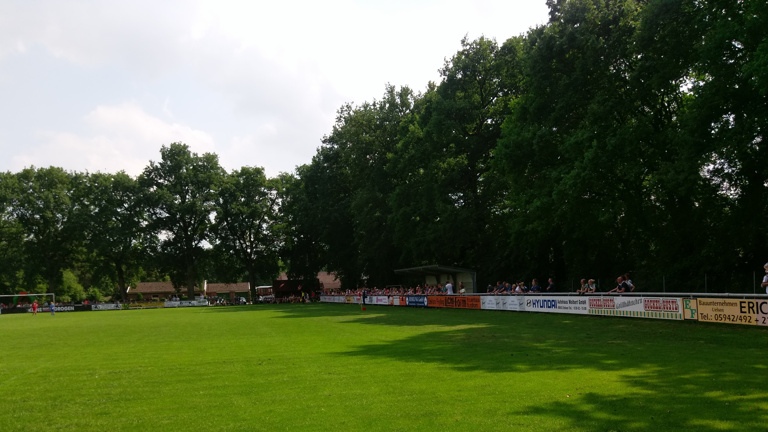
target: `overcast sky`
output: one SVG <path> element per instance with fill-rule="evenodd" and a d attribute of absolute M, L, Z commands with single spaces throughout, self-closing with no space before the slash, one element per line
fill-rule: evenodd
<path fill-rule="evenodd" d="M 197 153 L 214 152 L 228 171 L 245 165 L 264 167 L 270 177 L 310 162 L 323 136 L 331 132 L 337 110 L 344 102 L 360 103 L 381 98 L 387 83 L 423 91 L 430 81 L 439 82 L 438 68 L 459 49 L 462 36 L 495 38 L 499 43 L 547 21 L 546 0 L 492 0 L 460 1 L 402 0 L 244 1 L 0 0 L 0 171 L 18 171 L 29 166 L 58 166 L 72 171 L 140 173 L 150 160 L 159 160 L 159 147 L 181 140 Z"/>

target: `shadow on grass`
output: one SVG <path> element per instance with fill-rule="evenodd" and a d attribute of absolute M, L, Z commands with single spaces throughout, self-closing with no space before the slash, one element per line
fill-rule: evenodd
<path fill-rule="evenodd" d="M 383 326 L 440 326 L 438 331 L 427 331 L 390 341 L 360 346 L 339 356 L 389 359 L 406 364 L 432 363 L 445 365 L 459 372 L 513 373 L 522 380 L 541 372 L 563 372 L 562 400 L 552 400 L 545 406 L 525 406 L 508 412 L 511 416 L 535 412 L 560 419 L 574 429 L 618 431 L 669 430 L 735 430 L 768 431 L 768 371 L 765 366 L 768 349 L 768 330 L 754 327 L 605 317 L 441 309 L 425 309 L 417 311 L 408 308 L 370 307 L 364 312 L 354 305 L 277 305 L 285 318 L 345 316 L 350 323 Z M 601 391 L 601 382 L 592 382 L 584 386 L 579 374 L 602 376 L 628 390 L 615 393 L 609 390 Z M 591 390 L 580 391 L 580 385 Z"/>

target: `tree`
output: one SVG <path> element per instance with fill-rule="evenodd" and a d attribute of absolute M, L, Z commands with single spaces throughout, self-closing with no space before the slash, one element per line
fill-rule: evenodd
<path fill-rule="evenodd" d="M 151 220 L 149 227 L 160 237 L 160 255 L 170 271 L 172 280 L 175 286 L 186 286 L 189 298 L 193 297 L 195 287 L 201 280 L 201 266 L 211 242 L 211 231 L 217 199 L 217 189 L 224 175 L 216 154 L 206 153 L 201 156 L 191 152 L 188 146 L 182 143 L 174 143 L 161 147 L 161 162 L 152 161 L 139 178 L 139 184 L 148 190 L 148 209 Z"/>
<path fill-rule="evenodd" d="M 686 132 L 696 144 L 696 152 L 704 182 L 715 189 L 717 207 L 711 208 L 724 216 L 721 220 L 708 220 L 718 231 L 715 257 L 710 264 L 724 268 L 754 269 L 755 263 L 763 263 L 768 250 L 768 232 L 764 229 L 768 209 L 768 147 L 765 143 L 768 126 L 768 28 L 765 24 L 768 19 L 768 3 L 757 0 L 731 2 L 720 0 L 698 1 L 677 25 L 691 29 L 694 39 L 693 51 L 695 55 L 688 84 L 692 97 L 688 109 L 683 113 L 687 127 Z"/>
<path fill-rule="evenodd" d="M 324 266 L 325 249 L 319 240 L 321 236 L 317 217 L 318 209 L 310 204 L 310 198 L 307 193 L 305 179 L 310 166 L 302 165 L 297 168 L 296 175 L 282 174 L 279 178 L 281 187 L 278 191 L 281 211 L 279 217 L 278 231 L 282 240 L 280 252 L 280 256 L 287 268 L 287 273 L 290 278 L 308 281 L 316 279 L 318 273 Z"/>
<path fill-rule="evenodd" d="M 147 243 L 152 242 L 152 238 L 147 235 L 147 213 L 143 203 L 144 194 L 137 181 L 123 172 L 108 174 L 97 173 L 87 176 L 83 185 L 82 198 L 83 202 L 81 219 L 84 225 L 82 230 L 85 235 L 86 245 L 93 254 L 93 271 L 100 270 L 109 275 L 110 279 L 116 282 L 122 301 L 126 300 L 129 279 L 137 275 L 140 262 L 144 255 Z"/>
<path fill-rule="evenodd" d="M 638 131 L 636 97 L 631 90 L 630 79 L 639 56 L 632 49 L 638 18 L 637 2 L 632 1 L 604 2 L 592 0 L 576 0 L 568 2 L 549 2 L 552 9 L 550 23 L 529 32 L 525 45 L 523 91 L 512 102 L 512 111 L 503 124 L 503 135 L 498 148 L 498 173 L 505 173 L 511 189 L 508 200 L 511 241 L 518 248 L 522 259 L 518 264 L 539 274 L 557 274 L 564 277 L 569 270 L 574 273 L 627 270 L 641 259 L 636 253 L 647 249 L 644 234 L 648 225 L 643 205 L 648 196 L 646 185 L 649 179 L 646 150 L 650 145 Z"/>
<path fill-rule="evenodd" d="M 268 180 L 262 168 L 254 167 L 243 167 L 226 176 L 219 187 L 214 230 L 215 248 L 220 250 L 222 254 L 232 256 L 236 267 L 247 272 L 252 298 L 257 299 L 256 287 L 261 279 L 277 275 L 280 243 L 279 231 L 277 225 L 280 183 L 279 179 Z"/>
<path fill-rule="evenodd" d="M 21 226 L 14 216 L 11 205 L 17 191 L 16 176 L 10 172 L 0 173 L 0 294 L 10 294 L 16 292 L 16 288 L 21 285 L 23 274 L 23 256 L 24 234 Z"/>
<path fill-rule="evenodd" d="M 407 131 L 407 127 L 412 115 L 413 104 L 417 96 L 407 87 L 397 89 L 389 84 L 382 99 L 356 106 L 344 105 L 339 111 L 332 133 L 324 138 L 323 144 L 341 155 L 340 164 L 348 175 L 350 195 L 346 197 L 327 197 L 333 200 L 348 200 L 353 229 L 352 233 L 353 243 L 348 246 L 357 252 L 348 258 L 356 260 L 354 268 L 360 269 L 360 276 L 364 275 L 369 286 L 379 286 L 392 281 L 394 270 L 401 265 L 401 252 L 394 240 L 394 225 L 390 223 L 392 213 L 389 200 L 395 186 L 399 173 L 389 169 L 390 156 L 395 152 L 400 139 Z"/>
<path fill-rule="evenodd" d="M 9 213 L 18 223 L 25 235 L 23 269 L 27 289 L 34 289 L 38 286 L 40 277 L 47 288 L 48 292 L 60 293 L 62 272 L 72 264 L 75 251 L 83 240 L 73 228 L 73 216 L 76 212 L 78 203 L 72 200 L 74 175 L 56 167 L 38 168 L 30 167 L 16 174 L 15 186 L 8 200 Z"/>
<path fill-rule="evenodd" d="M 391 200 L 394 211 L 396 237 L 409 255 L 409 260 L 415 263 L 438 262 L 485 269 L 497 265 L 499 256 L 494 247 L 499 237 L 494 215 L 503 196 L 503 181 L 492 170 L 491 160 L 501 132 L 501 124 L 508 110 L 509 101 L 519 90 L 519 38 L 511 39 L 501 50 L 495 41 L 481 37 L 475 41 L 462 40 L 460 49 L 441 69 L 442 81 L 436 86 L 432 86 L 415 106 L 415 120 L 403 137 L 392 159 L 392 171 L 401 174 Z"/>

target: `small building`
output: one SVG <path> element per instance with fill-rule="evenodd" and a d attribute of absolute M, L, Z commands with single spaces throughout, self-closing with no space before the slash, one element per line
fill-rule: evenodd
<path fill-rule="evenodd" d="M 209 297 L 215 296 L 219 298 L 223 298 L 235 304 L 238 298 L 242 297 L 246 299 L 250 299 L 250 284 L 247 282 L 242 282 L 231 284 L 223 283 L 206 283 L 205 295 Z"/>
<path fill-rule="evenodd" d="M 146 301 L 161 301 L 175 296 L 180 297 L 186 294 L 186 289 L 176 290 L 171 281 L 165 281 L 163 282 L 141 282 L 137 283 L 136 287 L 129 287 L 127 290 L 127 296 L 129 300 L 138 300 L 140 293 L 142 299 Z M 195 294 L 198 295 L 203 295 L 204 291 L 196 287 Z"/>
<path fill-rule="evenodd" d="M 318 279 L 320 288 L 325 294 L 334 290 L 339 290 L 341 287 L 341 281 L 337 278 L 336 274 L 327 272 L 318 272 Z"/>

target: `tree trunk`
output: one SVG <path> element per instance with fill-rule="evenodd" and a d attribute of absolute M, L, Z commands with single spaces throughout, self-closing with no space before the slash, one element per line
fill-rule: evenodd
<path fill-rule="evenodd" d="M 125 278 L 125 272 L 122 265 L 118 263 L 115 263 L 117 273 L 118 281 L 118 286 L 122 302 L 125 303 L 127 302 L 127 290 Z"/>
<path fill-rule="evenodd" d="M 195 287 L 197 282 L 193 266 L 187 266 L 187 271 L 186 284 L 188 292 L 188 300 L 193 300 L 195 296 Z"/>
<path fill-rule="evenodd" d="M 257 285 L 257 272 L 253 269 L 249 269 L 248 272 L 249 287 L 250 295 L 250 300 L 252 304 L 258 301 L 258 294 L 256 289 Z"/>

